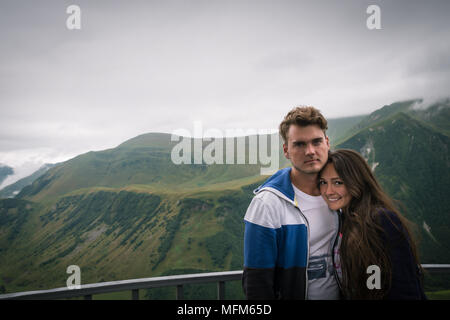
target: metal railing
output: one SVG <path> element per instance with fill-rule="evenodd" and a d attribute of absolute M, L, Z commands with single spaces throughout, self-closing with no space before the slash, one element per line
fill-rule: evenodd
<path fill-rule="evenodd" d="M 183 286 L 189 284 L 200 284 L 204 283 L 217 282 L 217 299 L 223 300 L 225 296 L 225 282 L 230 281 L 241 280 L 243 270 L 236 271 L 204 273 L 179 275 L 136 279 L 105 282 L 81 285 L 79 289 L 71 289 L 65 287 L 47 290 L 31 291 L 6 294 L 0 295 L 0 299 L 39 299 L 43 300 L 50 299 L 59 299 L 79 297 L 83 297 L 88 300 L 92 300 L 92 295 L 99 294 L 131 290 L 131 298 L 134 300 L 139 300 L 139 289 L 176 286 L 176 299 L 183 299 Z"/>
<path fill-rule="evenodd" d="M 134 300 L 139 300 L 139 290 L 160 287 L 168 287 L 172 286 L 176 287 L 176 299 L 184 299 L 183 286 L 189 284 L 197 284 L 217 282 L 217 300 L 223 300 L 225 296 L 225 282 L 232 281 L 241 280 L 243 270 L 235 271 L 205 273 L 178 275 L 157 277 L 105 282 L 82 285 L 79 289 L 70 289 L 65 287 L 47 290 L 20 292 L 0 295 L 0 299 L 38 299 L 42 300 L 53 299 L 61 299 L 79 297 L 83 297 L 88 300 L 92 300 L 92 295 L 131 290 L 131 298 Z M 428 272 L 433 273 L 450 273 L 450 264 L 423 264 L 422 267 Z"/>

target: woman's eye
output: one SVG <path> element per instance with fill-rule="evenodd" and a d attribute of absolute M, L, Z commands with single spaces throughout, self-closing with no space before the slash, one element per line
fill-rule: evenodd
<path fill-rule="evenodd" d="M 343 182 L 341 181 L 335 181 L 335 185 L 343 185 Z"/>
<path fill-rule="evenodd" d="M 326 182 L 322 180 L 323 181 L 319 181 L 319 185 L 323 185 L 327 183 Z"/>

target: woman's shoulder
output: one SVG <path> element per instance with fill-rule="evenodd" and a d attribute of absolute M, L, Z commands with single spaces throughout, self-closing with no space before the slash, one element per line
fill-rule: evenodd
<path fill-rule="evenodd" d="M 403 224 L 401 220 L 398 215 L 394 212 L 388 209 L 382 208 L 377 211 L 380 221 L 382 227 L 386 235 L 390 240 L 394 239 L 398 239 L 399 236 L 407 237 L 407 233 Z"/>
<path fill-rule="evenodd" d="M 401 226 L 401 222 L 400 219 L 396 213 L 392 211 L 385 208 L 379 208 L 378 210 L 377 208 L 377 213 L 380 219 L 383 224 L 388 223 L 393 224 L 397 226 Z"/>

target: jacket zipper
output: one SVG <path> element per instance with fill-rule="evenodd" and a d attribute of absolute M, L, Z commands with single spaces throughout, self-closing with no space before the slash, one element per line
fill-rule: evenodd
<path fill-rule="evenodd" d="M 298 205 L 297 198 L 296 194 L 295 196 L 294 194 L 294 204 L 297 209 L 298 209 L 300 214 L 305 221 L 307 226 L 308 235 L 307 240 L 307 257 L 305 274 L 306 278 L 305 289 L 305 300 L 307 300 L 308 286 L 309 279 L 308 276 L 309 257 L 310 247 L 310 240 L 309 242 L 310 237 L 310 233 L 309 222 L 305 215 L 302 212 Z"/>
<path fill-rule="evenodd" d="M 340 236 L 341 232 L 341 212 L 339 209 L 337 212 L 336 210 L 338 217 L 338 228 L 334 242 L 332 248 L 331 256 L 332 256 L 333 269 L 333 273 L 341 293 L 343 294 L 341 283 L 339 277 L 337 273 L 335 261 L 335 248 Z"/>

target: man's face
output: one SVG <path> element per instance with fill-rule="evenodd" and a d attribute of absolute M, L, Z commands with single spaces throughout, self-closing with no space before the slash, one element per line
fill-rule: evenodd
<path fill-rule="evenodd" d="M 307 174 L 317 174 L 327 162 L 329 148 L 329 139 L 325 135 L 321 128 L 317 125 L 310 125 L 303 127 L 295 125 L 290 125 L 287 136 L 287 143 L 283 144 L 284 156 L 291 161 L 293 167 L 300 172 Z"/>

